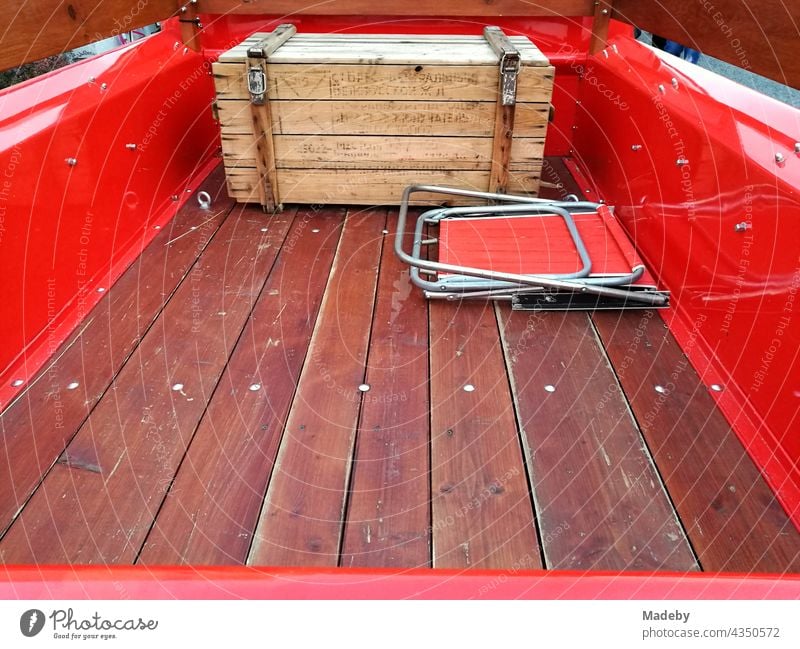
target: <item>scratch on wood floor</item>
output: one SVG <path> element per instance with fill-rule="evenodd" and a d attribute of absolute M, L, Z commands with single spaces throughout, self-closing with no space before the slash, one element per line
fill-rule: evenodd
<path fill-rule="evenodd" d="M 98 464 L 87 461 L 80 458 L 72 457 L 66 452 L 58 459 L 57 463 L 62 464 L 70 468 L 85 470 L 94 473 L 101 474 L 102 472 L 101 468 Z"/>
<path fill-rule="evenodd" d="M 470 550 L 469 541 L 461 544 L 461 548 L 463 552 L 465 560 L 467 566 L 471 565 L 470 554 Z"/>
<path fill-rule="evenodd" d="M 193 227 L 185 232 L 170 240 L 163 245 L 167 246 L 192 233 L 198 231 L 201 227 L 214 220 L 222 212 L 217 212 L 209 218 L 202 222 L 198 225 Z"/>
<path fill-rule="evenodd" d="M 287 305 L 284 303 L 273 321 L 273 324 L 276 324 L 279 320 L 281 316 Z"/>
<path fill-rule="evenodd" d="M 120 465 L 127 452 L 126 448 L 122 453 L 112 469 L 106 478 L 106 480 L 110 480 Z"/>

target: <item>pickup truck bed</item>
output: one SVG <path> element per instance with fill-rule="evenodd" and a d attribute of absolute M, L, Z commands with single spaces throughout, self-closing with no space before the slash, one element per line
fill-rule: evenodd
<path fill-rule="evenodd" d="M 657 312 L 513 312 L 505 304 L 425 302 L 392 252 L 395 209 L 310 206 L 266 215 L 257 207 L 235 205 L 226 195 L 220 167 L 200 186 L 214 198 L 211 210 L 201 210 L 193 198 L 114 285 L 26 391 L 4 412 L 0 489 L 0 563 L 13 563 L 339 566 L 589 570 L 691 570 L 780 573 L 800 570 L 800 537 Z M 561 158 L 548 159 L 545 178 L 573 192 L 575 184 Z"/>

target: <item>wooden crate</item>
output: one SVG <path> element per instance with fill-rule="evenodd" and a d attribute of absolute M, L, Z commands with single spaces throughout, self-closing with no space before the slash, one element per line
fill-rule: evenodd
<path fill-rule="evenodd" d="M 213 66 L 224 161 L 230 195 L 240 202 L 258 202 L 269 208 L 285 203 L 398 204 L 404 187 L 414 183 L 437 184 L 480 190 L 537 194 L 540 179 L 544 144 L 550 110 L 554 71 L 540 50 L 525 37 L 505 38 L 498 29 L 488 36 L 297 34 L 292 25 L 283 25 L 271 33 L 257 33 L 221 55 Z M 500 101 L 501 77 L 499 55 L 487 39 L 499 34 L 505 45 L 517 50 L 520 62 L 513 105 Z M 248 84 L 248 70 L 262 69 L 265 80 L 263 104 L 254 103 Z"/>

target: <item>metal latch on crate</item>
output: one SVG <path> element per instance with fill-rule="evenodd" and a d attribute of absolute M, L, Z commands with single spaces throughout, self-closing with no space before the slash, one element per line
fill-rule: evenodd
<path fill-rule="evenodd" d="M 252 66 L 248 68 L 247 83 L 252 103 L 258 105 L 263 105 L 265 101 L 266 89 L 266 76 L 262 67 L 258 66 Z"/>
<path fill-rule="evenodd" d="M 500 68 L 501 82 L 500 86 L 501 102 L 502 106 L 513 106 L 516 102 L 517 79 L 521 65 L 521 58 L 519 52 L 500 28 L 495 26 L 484 27 L 484 37 L 500 59 Z"/>
<path fill-rule="evenodd" d="M 272 32 L 268 34 L 254 46 L 247 49 L 247 59 L 248 63 L 247 74 L 247 85 L 252 104 L 259 106 L 265 104 L 267 88 L 266 72 L 265 67 L 268 56 L 276 50 L 296 33 L 294 25 L 286 23 L 280 25 Z"/>

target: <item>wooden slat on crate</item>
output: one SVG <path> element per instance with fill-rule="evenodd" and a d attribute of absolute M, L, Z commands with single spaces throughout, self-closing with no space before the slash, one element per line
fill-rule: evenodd
<path fill-rule="evenodd" d="M 458 169 L 489 170 L 492 138 L 380 136 L 335 136 L 319 137 L 311 135 L 280 135 L 275 137 L 276 164 L 278 168 L 387 169 Z M 545 142 L 540 138 L 516 138 L 513 143 L 510 167 L 512 171 L 526 171 L 540 166 Z M 254 144 L 251 136 L 242 134 L 222 135 L 223 156 L 227 166 L 249 167 L 254 165 Z"/>
<path fill-rule="evenodd" d="M 375 290 L 386 211 L 378 210 L 348 215 L 305 365 L 301 374 L 248 560 L 249 565 L 301 565 L 336 566 L 338 562 L 344 510 L 361 398 L 359 386 L 364 380 Z"/>
<path fill-rule="evenodd" d="M 436 171 L 424 170 L 384 170 L 371 174 L 342 169 L 286 169 L 281 172 L 281 199 L 287 203 L 317 202 L 331 204 L 347 204 L 362 205 L 399 203 L 403 190 L 410 184 L 430 184 L 486 191 L 489 181 L 489 171 L 449 170 Z M 255 169 L 233 168 L 228 170 L 228 188 L 232 197 L 246 201 L 257 201 L 256 186 L 257 175 Z M 537 168 L 529 172 L 511 173 L 508 192 L 532 192 L 538 187 L 541 169 Z M 420 204 L 430 200 L 441 202 L 442 196 L 421 194 L 415 194 L 415 203 Z M 469 199 L 461 200 L 453 199 L 451 204 L 461 204 L 475 202 Z"/>
<path fill-rule="evenodd" d="M 271 102 L 274 134 L 361 135 L 493 136 L 494 132 L 495 103 L 487 102 L 377 101 L 364 102 L 350 101 L 314 101 L 302 100 L 292 101 L 279 100 Z M 542 104 L 519 104 L 517 108 L 514 136 L 519 137 L 545 137 L 550 105 Z M 241 100 L 219 100 L 218 113 L 224 133 L 251 134 L 252 130 L 249 102 Z"/>
<path fill-rule="evenodd" d="M 273 63 L 295 63 L 299 60 L 309 64 L 328 64 L 334 61 L 340 64 L 406 64 L 412 60 L 420 64 L 497 66 L 497 58 L 492 49 L 481 36 L 468 36 L 450 40 L 437 37 L 416 38 L 391 36 L 382 38 L 364 38 L 359 35 L 344 35 L 338 38 L 330 35 L 307 35 L 306 38 L 292 38 L 270 57 Z M 512 37 L 511 41 L 521 52 L 524 65 L 537 66 L 549 66 L 548 62 L 539 49 L 525 37 Z M 221 54 L 218 59 L 221 63 L 236 62 L 246 57 L 247 49 L 252 46 L 254 38 L 266 36 L 266 33 L 257 33 L 241 44 Z"/>
<path fill-rule="evenodd" d="M 255 147 L 255 160 L 260 180 L 258 187 L 260 204 L 267 210 L 273 210 L 279 202 L 278 176 L 275 164 L 275 156 L 273 136 L 273 120 L 271 107 L 265 91 L 248 103 L 251 110 L 252 129 Z M 267 68 L 267 58 L 296 33 L 296 28 L 290 24 L 281 24 L 254 44 L 247 52 L 247 73 L 261 72 L 262 89 L 266 90 Z"/>
<path fill-rule="evenodd" d="M 434 300 L 429 306 L 430 325 L 431 452 L 433 567 L 438 568 L 535 569 L 541 566 L 533 509 L 494 312 L 491 305 L 475 303 L 458 305 Z"/>
<path fill-rule="evenodd" d="M 268 64 L 269 99 L 404 100 L 412 99 L 444 101 L 495 101 L 497 96 L 498 66 L 458 66 L 410 64 L 402 65 L 296 64 L 277 64 L 271 61 Z M 518 76 L 518 102 L 548 103 L 551 99 L 554 73 L 552 68 L 522 68 Z M 214 63 L 213 69 L 218 99 L 249 99 L 245 73 L 240 63 Z"/>

